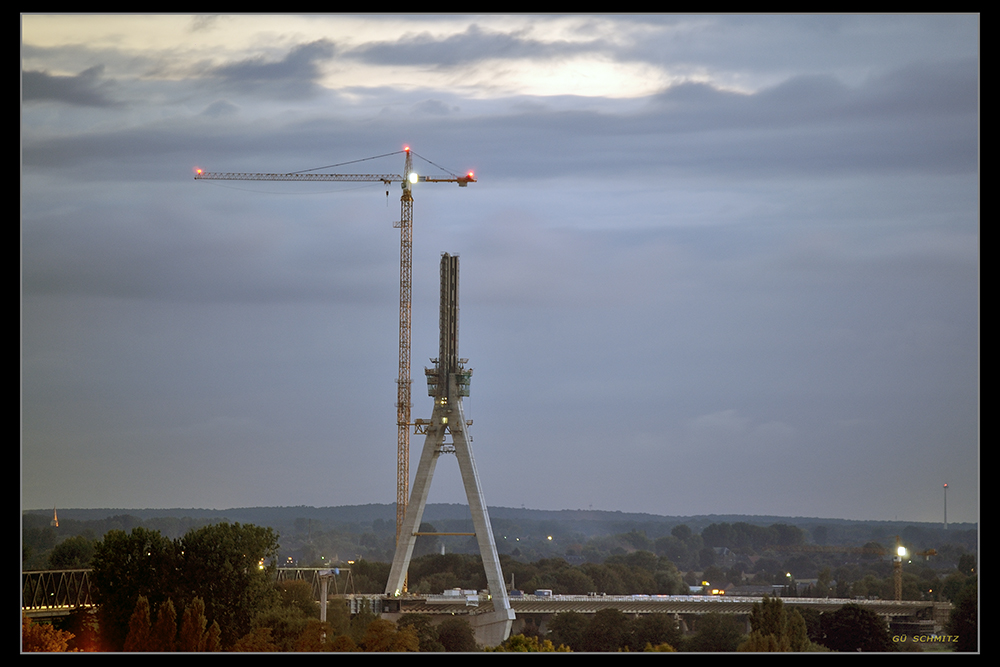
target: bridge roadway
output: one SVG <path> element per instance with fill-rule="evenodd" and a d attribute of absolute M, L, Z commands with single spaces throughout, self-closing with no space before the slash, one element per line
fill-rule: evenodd
<path fill-rule="evenodd" d="M 716 596 L 702 595 L 611 595 L 583 596 L 561 595 L 543 596 L 526 595 L 509 598 L 517 614 L 552 614 L 571 611 L 589 614 L 605 609 L 613 608 L 627 614 L 669 613 L 674 614 L 695 614 L 716 613 L 745 615 L 751 612 L 753 604 L 761 602 L 761 597 Z M 822 612 L 835 611 L 847 603 L 854 603 L 869 609 L 888 619 L 905 618 L 918 618 L 932 614 L 937 604 L 950 608 L 950 604 L 924 601 L 859 600 L 827 598 L 782 597 L 786 605 L 812 608 Z M 392 610 L 397 611 L 392 603 L 398 603 L 398 612 L 438 614 L 473 613 L 490 610 L 492 605 L 487 596 L 470 596 L 429 595 L 425 596 L 411 596 L 386 601 Z M 385 596 L 369 596 L 381 599 Z"/>
<path fill-rule="evenodd" d="M 685 617 L 714 612 L 748 616 L 754 603 L 760 602 L 760 597 L 682 595 L 678 596 L 618 595 L 558 595 L 546 596 L 524 595 L 509 598 L 516 615 L 549 615 L 570 611 L 591 614 L 603 609 L 615 608 L 626 614 L 670 613 Z M 379 595 L 353 595 L 349 568 L 340 568 L 329 590 L 339 598 L 348 599 L 353 612 L 364 606 L 393 618 L 406 613 L 423 613 L 435 615 L 476 615 L 492 611 L 492 604 L 487 595 L 458 596 L 452 595 L 410 595 L 394 599 Z M 67 614 L 78 606 L 91 606 L 89 570 L 62 570 L 58 571 L 23 572 L 22 610 L 33 616 L 54 616 Z M 952 606 L 948 603 L 921 601 L 858 600 L 845 599 L 784 597 L 785 604 L 830 613 L 851 602 L 872 610 L 892 623 L 915 623 L 943 627 Z M 320 568 L 279 568 L 278 579 L 303 579 L 312 584 L 318 600 Z"/>
<path fill-rule="evenodd" d="M 616 609 L 628 615 L 672 614 L 680 621 L 685 632 L 696 626 L 698 616 L 714 613 L 742 616 L 747 622 L 754 603 L 761 603 L 762 597 L 682 595 L 673 596 L 659 595 L 613 595 L 579 596 L 564 595 L 542 596 L 527 595 L 510 598 L 516 617 L 512 634 L 520 631 L 527 615 L 542 617 L 535 621 L 543 630 L 549 617 L 558 613 L 571 611 L 590 615 L 604 609 Z M 825 598 L 783 597 L 784 604 L 794 607 L 810 608 L 820 612 L 833 612 L 850 603 L 857 604 L 880 615 L 897 631 L 930 633 L 940 631 L 947 622 L 952 605 L 948 603 L 920 601 L 860 600 Z M 384 617 L 394 620 L 407 613 L 423 613 L 433 615 L 475 615 L 492 611 L 492 604 L 487 596 L 460 597 L 441 595 L 411 596 L 386 601 L 384 596 L 372 596 L 371 605 L 382 605 Z M 353 608 L 359 605 L 360 599 L 351 602 Z"/>

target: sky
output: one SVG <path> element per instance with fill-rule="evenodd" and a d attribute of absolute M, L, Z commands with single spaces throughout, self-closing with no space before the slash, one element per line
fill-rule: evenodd
<path fill-rule="evenodd" d="M 431 416 L 421 370 L 437 352 L 438 262 L 442 252 L 460 255 L 460 353 L 475 371 L 465 408 L 487 505 L 544 509 L 594 509 L 667 515 L 744 514 L 941 522 L 946 482 L 949 523 L 979 521 L 979 17 L 975 15 L 23 15 L 21 19 L 21 500 L 23 508 L 211 508 L 388 503 L 395 501 L 400 190 L 377 183 L 195 182 L 194 170 L 280 173 L 325 167 L 329 173 L 403 173 L 403 145 L 412 146 L 416 171 L 429 176 L 475 171 L 476 184 L 419 183 L 413 193 L 413 418 Z M 429 502 L 465 502 L 456 461 L 445 455 L 438 466 Z M 424 438 L 412 436 L 412 472 Z"/>

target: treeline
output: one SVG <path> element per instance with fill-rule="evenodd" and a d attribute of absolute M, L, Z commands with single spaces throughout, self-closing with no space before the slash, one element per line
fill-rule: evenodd
<path fill-rule="evenodd" d="M 275 583 L 275 561 L 280 547 L 271 528 L 223 523 L 194 529 L 174 540 L 142 527 L 111 531 L 93 545 L 91 587 L 98 609 L 96 626 L 79 611 L 60 630 L 79 636 L 73 648 L 89 646 L 98 650 L 371 651 L 472 650 L 471 628 L 460 619 L 434 627 L 428 618 L 408 615 L 398 626 L 367 612 L 351 616 L 344 604 L 330 604 L 327 621 L 321 624 L 310 586 L 302 582 Z M 549 645 L 583 651 L 648 650 L 729 651 L 752 639 L 749 650 L 803 650 L 800 614 L 810 642 L 836 650 L 856 650 L 831 640 L 833 614 L 825 619 L 796 611 L 768 631 L 746 639 L 732 617 L 709 614 L 698 618 L 687 637 L 667 614 L 630 618 L 610 609 L 590 617 L 570 613 L 553 616 L 545 637 L 530 616 L 523 637 L 505 645 L 505 650 L 545 650 Z M 611 556 L 603 563 L 571 563 L 559 557 L 524 563 L 501 555 L 503 571 L 525 589 L 550 588 L 557 594 L 675 594 L 685 592 L 695 572 L 682 574 L 671 559 L 643 549 Z M 411 591 L 428 593 L 456 587 L 482 589 L 486 584 L 480 557 L 463 554 L 429 554 L 413 559 L 410 570 Z M 956 609 L 950 627 L 956 637 L 975 638 L 977 626 L 977 579 L 974 559 L 965 559 L 962 570 L 948 574 Z M 362 560 L 351 566 L 357 593 L 380 593 L 388 576 L 389 563 Z M 697 574 L 703 577 L 745 575 L 713 566 Z M 859 585 L 884 589 L 889 579 L 866 575 Z M 679 528 L 672 538 L 694 540 L 694 534 Z M 40 637 L 38 629 L 23 623 L 24 636 Z M 827 571 L 817 583 L 839 587 Z M 871 630 L 841 632 L 871 637 Z M 60 644 L 62 637 L 49 633 L 50 644 Z M 775 615 L 765 609 L 758 613 L 763 620 Z M 904 570 L 904 595 L 908 578 L 916 575 Z M 853 605 L 845 605 L 854 616 L 860 617 Z M 918 587 L 917 595 L 931 593 Z"/>
<path fill-rule="evenodd" d="M 90 581 L 92 597 L 97 606 L 102 648 L 115 651 L 124 650 L 131 628 L 131 621 L 141 598 L 147 607 L 147 617 L 157 618 L 165 608 L 189 610 L 200 606 L 207 621 L 218 625 L 219 646 L 228 647 L 251 630 L 253 620 L 260 612 L 276 603 L 277 595 L 273 585 L 278 544 L 277 537 L 271 529 L 248 525 L 222 523 L 193 530 L 173 541 L 156 532 L 138 526 L 129 533 L 113 529 L 95 545 Z"/>
<path fill-rule="evenodd" d="M 868 541 L 861 549 L 817 545 L 800 527 L 778 523 L 763 527 L 745 522 L 708 524 L 700 534 L 685 524 L 675 525 L 668 534 L 654 538 L 639 530 L 598 537 L 582 542 L 567 541 L 551 526 L 553 540 L 538 539 L 546 544 L 543 557 L 529 558 L 517 549 L 500 553 L 505 573 L 521 589 L 550 588 L 560 593 L 657 594 L 683 593 L 707 580 L 715 589 L 744 585 L 788 587 L 782 594 L 845 598 L 894 596 L 891 563 L 876 552 L 894 548 L 895 536 L 882 542 Z M 358 591 L 382 593 L 393 551 L 393 524 L 378 518 L 373 521 L 379 533 L 340 533 L 322 530 L 319 521 L 300 517 L 293 522 L 290 536 L 284 534 L 278 559 L 281 565 L 324 566 L 355 560 L 354 579 Z M 130 515 L 118 515 L 101 520 L 100 524 L 61 522 L 58 528 L 49 525 L 39 516 L 25 515 L 22 537 L 22 566 L 25 570 L 89 568 L 97 541 L 93 529 L 119 525 L 155 531 L 169 539 L 183 525 L 201 523 L 205 518 L 167 521 L 163 516 L 142 520 Z M 936 544 L 936 555 L 928 560 L 915 556 L 903 568 L 903 599 L 952 600 L 976 569 L 977 557 L 960 543 Z M 485 583 L 477 553 L 457 553 L 450 548 L 442 558 L 439 537 L 419 537 L 410 576 L 410 590 L 428 594 L 455 587 L 483 589 Z M 902 542 L 913 552 L 928 546 L 921 531 L 903 531 Z M 168 536 L 150 525 L 167 524 L 172 532 Z M 429 556 L 429 572 L 421 571 L 421 555 Z M 440 527 L 422 523 L 421 532 L 434 532 Z M 551 553 L 561 539 L 561 553 Z M 497 530 L 498 543 L 506 536 Z M 797 584 L 809 579 L 809 587 Z"/>

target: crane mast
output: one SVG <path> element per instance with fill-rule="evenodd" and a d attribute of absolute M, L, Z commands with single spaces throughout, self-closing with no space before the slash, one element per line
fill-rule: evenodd
<path fill-rule="evenodd" d="M 411 185 L 420 182 L 451 182 L 463 187 L 476 180 L 472 172 L 465 175 L 442 178 L 419 176 L 413 171 L 411 149 L 404 147 L 405 161 L 403 174 L 339 174 L 303 173 L 206 172 L 198 168 L 195 180 L 284 181 L 307 182 L 381 182 L 387 184 L 400 181 L 402 187 L 400 220 L 393 225 L 400 229 L 400 252 L 399 357 L 397 388 L 397 480 L 396 513 L 396 539 L 398 543 L 405 518 L 409 495 L 409 439 L 411 423 L 411 363 L 412 259 L 413 205 Z"/>
<path fill-rule="evenodd" d="M 409 444 L 411 401 L 411 320 L 412 298 L 412 197 L 409 178 L 412 171 L 412 156 L 407 148 L 405 161 L 399 225 L 400 237 L 399 355 L 397 389 L 397 486 L 396 509 L 396 541 L 399 542 L 405 518 L 409 495 Z"/>

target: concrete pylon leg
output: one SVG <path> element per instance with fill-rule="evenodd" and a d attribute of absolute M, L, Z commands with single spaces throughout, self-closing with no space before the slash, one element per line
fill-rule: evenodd
<path fill-rule="evenodd" d="M 471 444 L 467 436 L 466 425 L 462 403 L 458 400 L 454 410 L 457 414 L 457 423 L 451 430 L 457 457 L 472 517 L 478 544 L 493 604 L 495 619 L 492 623 L 502 625 L 502 639 L 490 645 L 495 645 L 505 640 L 509 635 L 514 613 L 510 605 L 490 521 L 472 451 Z"/>
<path fill-rule="evenodd" d="M 401 594 L 415 543 L 417 531 L 421 522 L 434 472 L 444 438 L 444 429 L 439 418 L 433 420 L 434 424 L 427 432 L 402 529 L 397 545 L 386 588 L 386 595 L 397 596 Z"/>

